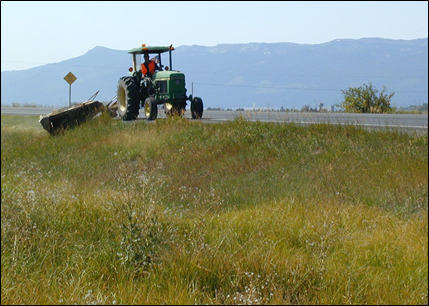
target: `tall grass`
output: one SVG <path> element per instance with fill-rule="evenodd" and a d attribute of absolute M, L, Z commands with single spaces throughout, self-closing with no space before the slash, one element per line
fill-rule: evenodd
<path fill-rule="evenodd" d="M 40 127 L 36 117 L 1 116 L 1 304 L 377 304 L 428 304 L 428 137 L 394 130 L 370 131 L 353 126 L 276 124 L 246 121 L 243 117 L 219 125 L 177 118 L 125 123 L 103 115 L 54 138 Z"/>

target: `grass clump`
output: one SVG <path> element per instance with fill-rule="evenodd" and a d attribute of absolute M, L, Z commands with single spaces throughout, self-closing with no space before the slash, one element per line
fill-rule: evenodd
<path fill-rule="evenodd" d="M 331 304 L 427 304 L 428 203 L 428 137 L 396 131 L 369 131 L 353 126 L 276 124 L 246 121 L 242 118 L 220 124 L 208 124 L 198 121 L 175 118 L 127 123 L 104 117 L 96 118 L 61 135 L 52 137 L 38 125 L 35 117 L 2 116 L 1 145 L 1 304 Z"/>

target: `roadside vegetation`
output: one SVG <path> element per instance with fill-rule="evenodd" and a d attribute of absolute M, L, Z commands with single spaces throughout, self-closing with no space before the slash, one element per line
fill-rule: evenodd
<path fill-rule="evenodd" d="M 380 92 L 369 82 L 368 84 L 364 84 L 359 87 L 350 87 L 345 90 L 341 90 L 344 97 L 343 101 L 339 104 L 337 106 L 341 108 L 346 112 L 351 113 L 389 113 L 393 111 L 392 107 L 390 102 L 395 93 L 386 94 L 386 89 L 384 86 L 382 91 Z"/>
<path fill-rule="evenodd" d="M 123 123 L 104 114 L 59 136 L 51 136 L 39 125 L 37 117 L 1 116 L 1 304 L 294 304 L 380 304 L 403 305 L 428 304 L 428 136 L 389 130 L 372 131 L 353 126 L 318 124 L 304 126 L 288 123 L 280 124 L 249 122 L 242 118 L 219 124 L 211 124 L 180 118 L 162 119 L 150 122 L 145 120 Z"/>

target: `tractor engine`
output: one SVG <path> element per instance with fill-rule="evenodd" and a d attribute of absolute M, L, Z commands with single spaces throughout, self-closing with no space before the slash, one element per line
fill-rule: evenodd
<path fill-rule="evenodd" d="M 154 73 L 153 80 L 153 86 L 158 99 L 162 102 L 166 102 L 179 103 L 185 101 L 185 104 L 187 98 L 186 93 L 185 80 L 185 76 L 183 73 L 176 71 L 159 71 Z"/>

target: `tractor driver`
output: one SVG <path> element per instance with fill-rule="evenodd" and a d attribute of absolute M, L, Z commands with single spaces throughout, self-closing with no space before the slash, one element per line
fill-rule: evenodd
<path fill-rule="evenodd" d="M 141 65 L 143 76 L 152 77 L 153 73 L 156 71 L 154 70 L 162 70 L 153 59 L 149 60 L 149 56 L 146 52 L 144 55 L 144 63 Z"/>

